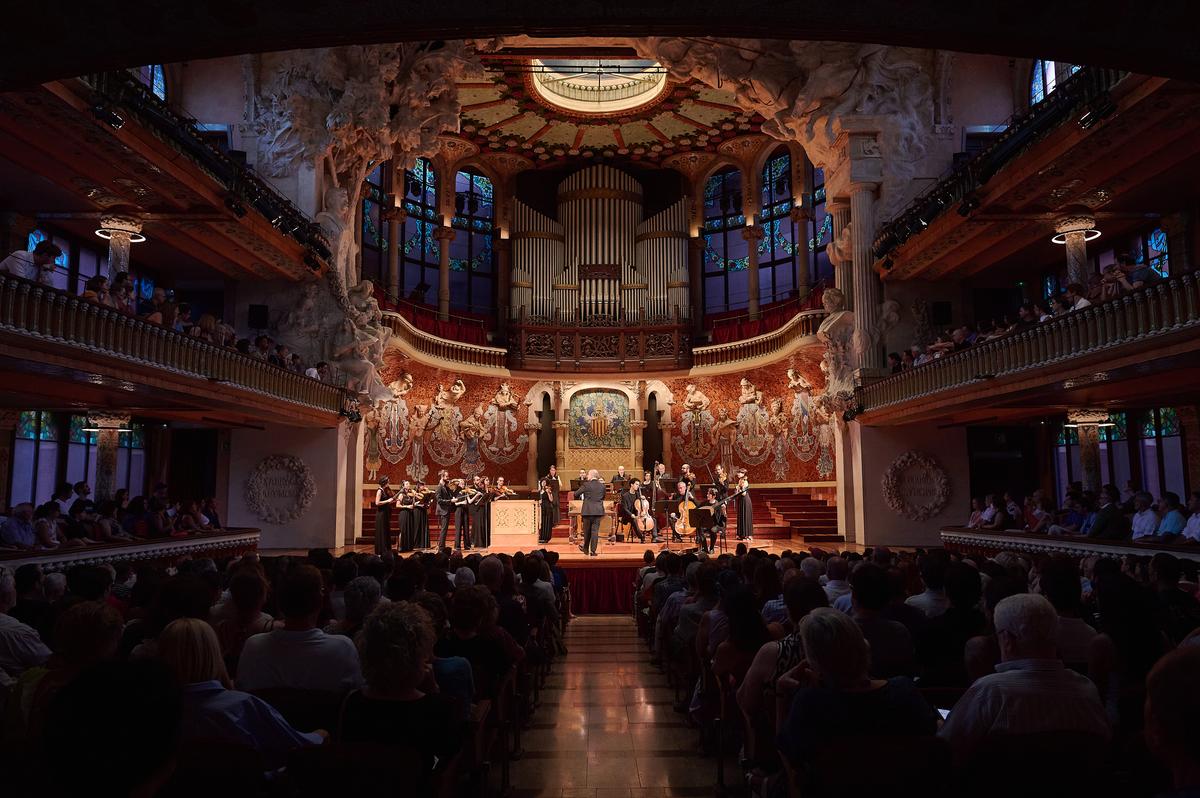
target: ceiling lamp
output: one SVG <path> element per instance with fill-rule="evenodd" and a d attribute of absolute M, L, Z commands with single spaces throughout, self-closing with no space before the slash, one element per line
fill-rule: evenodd
<path fill-rule="evenodd" d="M 1101 236 L 1101 232 L 1095 228 L 1095 218 L 1088 215 L 1080 214 L 1062 218 L 1055 225 L 1056 234 L 1050 240 L 1056 244 L 1065 245 L 1070 237 L 1082 233 L 1084 243 L 1094 240 Z"/>
<path fill-rule="evenodd" d="M 99 237 L 108 241 L 116 237 L 127 237 L 129 243 L 141 243 L 147 240 L 145 235 L 141 233 L 142 225 L 141 221 L 133 217 L 112 215 L 100 217 L 100 226 L 94 233 Z"/>
<path fill-rule="evenodd" d="M 533 59 L 529 74 L 529 83 L 535 96 L 548 105 L 566 111 L 585 114 L 609 115 L 629 111 L 646 105 L 662 97 L 670 86 L 665 67 L 653 61 L 636 59 Z"/>

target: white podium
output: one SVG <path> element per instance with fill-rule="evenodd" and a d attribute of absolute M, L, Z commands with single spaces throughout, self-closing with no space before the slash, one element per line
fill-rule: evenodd
<path fill-rule="evenodd" d="M 511 553 L 518 551 L 528 551 L 537 546 L 537 532 L 540 520 L 540 501 L 525 499 L 502 499 L 490 503 L 491 523 L 491 549 L 496 549 Z"/>

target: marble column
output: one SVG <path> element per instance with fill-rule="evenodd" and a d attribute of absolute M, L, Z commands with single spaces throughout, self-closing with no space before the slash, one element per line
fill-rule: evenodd
<path fill-rule="evenodd" d="M 1080 448 L 1080 458 L 1084 490 L 1099 491 L 1102 482 L 1099 441 L 1099 424 L 1109 422 L 1109 412 L 1101 408 L 1068 409 L 1067 417 L 1069 424 L 1075 424 Z"/>
<path fill-rule="evenodd" d="M 660 422 L 659 427 L 662 434 L 662 461 L 666 467 L 668 474 L 672 473 L 672 461 L 673 457 L 672 438 L 672 431 L 676 425 L 674 421 L 667 420 Z"/>
<path fill-rule="evenodd" d="M 527 468 L 526 481 L 529 489 L 536 492 L 540 475 L 537 466 L 539 446 L 539 435 L 541 428 L 541 424 L 536 422 L 528 422 L 523 426 L 527 437 Z"/>
<path fill-rule="evenodd" d="M 760 281 L 758 255 L 758 242 L 764 238 L 764 232 L 762 228 L 754 225 L 749 225 L 741 229 L 741 235 L 747 243 L 748 253 L 748 302 L 747 309 L 749 320 L 755 320 L 759 318 L 760 308 Z"/>
<path fill-rule="evenodd" d="M 138 219 L 126 216 L 103 216 L 100 221 L 100 230 L 104 231 L 109 240 L 108 263 L 110 281 L 119 273 L 130 271 L 130 254 L 131 244 L 146 240 L 141 233 L 143 223 Z"/>
<path fill-rule="evenodd" d="M 688 262 L 689 292 L 692 308 L 692 327 L 694 337 L 703 336 L 704 326 L 703 271 L 703 255 L 706 245 L 703 235 L 689 238 Z"/>
<path fill-rule="evenodd" d="M 851 183 L 851 220 L 853 267 L 852 275 L 854 318 L 854 346 L 857 357 L 856 367 L 862 369 L 880 369 L 884 367 L 884 359 L 879 337 L 879 321 L 882 290 L 879 279 L 873 268 L 872 241 L 874 233 L 875 195 L 879 183 L 867 182 Z"/>
<path fill-rule="evenodd" d="M 497 300 L 496 319 L 496 330 L 503 335 L 510 316 L 511 296 L 512 291 L 511 264 L 512 240 L 503 236 L 492 242 L 496 252 L 496 296 Z"/>
<path fill-rule="evenodd" d="M 1065 239 L 1065 245 L 1067 264 L 1068 283 L 1078 283 L 1086 288 L 1090 282 L 1091 272 L 1087 257 L 1087 233 L 1095 228 L 1095 219 L 1089 215 L 1079 214 L 1060 218 L 1055 225 L 1056 232 Z"/>
<path fill-rule="evenodd" d="M 846 252 L 837 246 L 826 248 L 835 271 L 834 285 L 844 293 L 846 302 L 845 310 L 854 310 L 853 295 L 853 261 L 852 252 Z M 827 202 L 826 210 L 832 217 L 830 242 L 837 242 L 842 233 L 850 224 L 850 204 L 846 199 L 838 198 Z"/>
<path fill-rule="evenodd" d="M 0 508 L 8 508 L 10 504 L 9 488 L 10 490 L 14 449 L 13 445 L 16 427 L 21 413 L 15 410 L 0 410 Z"/>
<path fill-rule="evenodd" d="M 400 239 L 408 213 L 402 208 L 397 207 L 391 210 L 387 217 L 387 239 L 388 243 L 386 265 L 386 292 L 395 299 L 402 299 L 400 286 L 401 280 Z"/>
<path fill-rule="evenodd" d="M 117 489 L 117 457 L 120 439 L 121 430 L 128 431 L 130 422 L 129 414 L 101 411 L 88 411 L 88 426 L 97 428 L 96 437 L 96 469 L 94 483 L 94 496 L 97 501 L 109 500 L 114 496 Z"/>
<path fill-rule="evenodd" d="M 633 451 L 633 461 L 630 469 L 630 473 L 635 475 L 640 479 L 643 467 L 644 455 L 644 441 L 643 434 L 648 422 L 644 420 L 631 420 L 629 423 L 632 433 Z"/>
<path fill-rule="evenodd" d="M 566 465 L 565 458 L 567 451 L 567 436 L 569 425 L 568 420 L 555 420 L 553 423 L 556 439 L 556 448 L 555 459 L 560 475 L 566 474 Z"/>
<path fill-rule="evenodd" d="M 797 204 L 793 206 L 790 212 L 790 218 L 797 227 L 798 231 L 798 240 L 803 240 L 807 238 L 808 225 L 812 217 L 810 209 Z M 811 273 L 806 262 L 802 265 L 798 264 L 798 272 L 796 276 L 796 288 L 799 298 L 803 299 L 808 296 L 811 290 Z"/>
<path fill-rule="evenodd" d="M 447 226 L 440 226 L 434 232 L 434 237 L 439 243 L 439 275 L 438 298 L 438 319 L 445 321 L 449 319 L 450 301 L 450 244 L 456 237 L 457 230 Z"/>

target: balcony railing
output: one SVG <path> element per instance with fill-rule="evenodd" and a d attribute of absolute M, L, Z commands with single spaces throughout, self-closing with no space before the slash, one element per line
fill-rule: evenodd
<path fill-rule="evenodd" d="M 61 344 L 135 364 L 151 366 L 181 375 L 229 385 L 274 399 L 335 414 L 344 409 L 346 393 L 343 389 L 275 366 L 262 360 L 135 318 L 114 309 L 86 301 L 62 291 L 6 275 L 0 275 L 0 332 L 42 341 Z"/>
<path fill-rule="evenodd" d="M 781 327 L 770 332 L 747 339 L 695 348 L 692 352 L 692 365 L 697 368 L 729 365 L 777 354 L 800 338 L 814 336 L 821 323 L 827 315 L 824 309 L 804 311 L 799 313 Z"/>
<path fill-rule="evenodd" d="M 507 353 L 506 349 L 452 340 L 418 328 L 400 313 L 393 311 L 383 311 L 383 317 L 395 336 L 417 352 L 453 364 L 493 369 L 505 369 L 507 364 Z"/>
<path fill-rule="evenodd" d="M 1184 274 L 1097 305 L 1063 315 L 1023 331 L 985 342 L 867 385 L 861 389 L 862 412 L 871 412 L 938 393 L 1069 360 L 1077 356 L 1110 350 L 1129 343 L 1200 327 L 1200 299 L 1196 274 Z"/>
<path fill-rule="evenodd" d="M 691 364 L 691 326 L 678 319 L 663 323 L 638 323 L 616 317 L 612 322 L 593 321 L 585 324 L 532 322 L 520 319 L 510 326 L 509 337 L 512 347 L 509 359 L 509 368 L 520 369 L 590 372 L 688 368 Z"/>

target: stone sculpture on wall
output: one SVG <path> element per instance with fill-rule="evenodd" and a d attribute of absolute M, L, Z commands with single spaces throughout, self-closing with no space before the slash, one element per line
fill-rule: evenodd
<path fill-rule="evenodd" d="M 427 451 L 434 462 L 443 466 L 449 466 L 458 463 L 466 449 L 460 429 L 463 419 L 462 413 L 457 404 L 462 395 L 467 391 L 463 380 L 456 380 L 448 389 L 439 384 L 433 406 L 429 409 L 427 433 Z"/>
<path fill-rule="evenodd" d="M 893 511 L 911 521 L 925 521 L 941 513 L 948 503 L 951 489 L 948 475 L 935 458 L 923 452 L 911 450 L 900 455 L 891 463 L 882 476 L 882 492 L 885 501 Z"/>
<path fill-rule="evenodd" d="M 524 453 L 528 438 L 525 433 L 517 434 L 519 427 L 517 414 L 521 401 L 513 392 L 509 382 L 503 382 L 483 414 L 482 421 L 483 430 L 481 438 L 485 456 L 493 462 L 500 464 L 511 462 L 519 457 Z"/>
<path fill-rule="evenodd" d="M 738 398 L 740 406 L 737 417 L 737 433 L 734 439 L 734 446 L 739 462 L 746 465 L 758 465 L 765 461 L 771 452 L 772 437 L 768 412 L 763 403 L 763 393 L 745 377 L 740 382 L 741 393 Z"/>
<path fill-rule="evenodd" d="M 854 313 L 844 310 L 845 298 L 841 290 L 829 287 L 822 293 L 822 302 L 827 315 L 819 327 L 816 336 L 825 349 L 820 367 L 826 379 L 825 400 L 832 410 L 839 412 L 852 405 L 855 387 L 850 355 L 850 343 L 854 329 Z"/>

